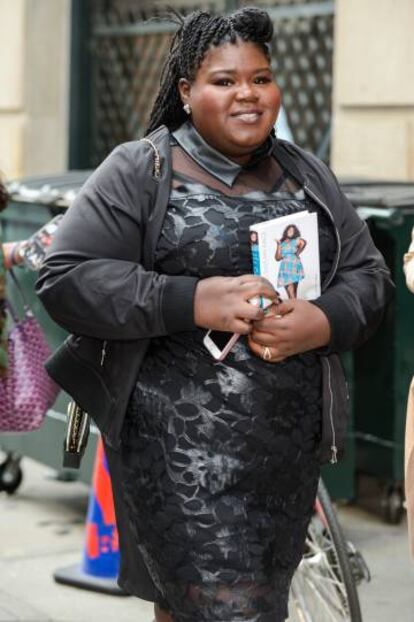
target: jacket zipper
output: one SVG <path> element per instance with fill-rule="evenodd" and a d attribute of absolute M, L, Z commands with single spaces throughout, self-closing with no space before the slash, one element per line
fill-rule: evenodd
<path fill-rule="evenodd" d="M 66 443 L 66 451 L 79 453 L 85 438 L 85 433 L 89 423 L 89 419 L 87 413 L 77 404 L 73 401 L 71 401 L 68 407 L 69 426 L 69 430 L 68 430 L 70 438 Z"/>
<path fill-rule="evenodd" d="M 107 340 L 104 340 L 103 343 L 101 351 L 101 355 L 100 366 L 103 367 L 105 360 L 107 352 L 106 350 L 107 344 Z"/>
<path fill-rule="evenodd" d="M 331 212 L 326 204 L 309 188 L 305 181 L 304 186 L 304 190 L 324 211 L 328 216 L 333 226 L 335 233 L 337 244 L 337 252 L 334 265 L 331 270 L 329 277 L 324 284 L 324 289 L 326 289 L 332 281 L 336 273 L 339 262 L 341 247 L 341 242 L 338 230 L 335 223 Z M 328 366 L 328 384 L 330 401 L 329 408 L 329 418 L 331 429 L 331 444 L 330 448 L 331 452 L 331 456 L 330 463 L 335 465 L 338 461 L 337 457 L 338 451 L 336 443 L 336 433 L 333 415 L 333 395 L 331 383 L 331 369 L 329 360 L 326 357 L 326 362 Z"/>
<path fill-rule="evenodd" d="M 326 362 L 328 366 L 328 384 L 330 400 L 329 409 L 329 417 L 331 429 L 332 437 L 331 448 L 330 446 L 331 452 L 331 456 L 330 463 L 333 464 L 337 463 L 337 457 L 338 449 L 336 443 L 336 434 L 333 417 L 333 395 L 331 383 L 331 369 L 329 360 L 326 357 Z"/>

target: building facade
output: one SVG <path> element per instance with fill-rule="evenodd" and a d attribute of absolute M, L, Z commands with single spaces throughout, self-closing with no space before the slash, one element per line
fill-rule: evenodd
<path fill-rule="evenodd" d="M 98 164 L 115 144 L 142 135 L 172 31 L 171 26 L 163 17 L 163 3 L 131 0 L 0 0 L 0 33 L 2 44 L 0 60 L 0 169 L 7 178 L 58 172 L 71 168 L 86 168 Z M 327 0 L 316 2 L 301 0 L 262 0 L 275 24 L 273 63 L 276 77 L 282 89 L 287 116 L 296 142 L 327 160 L 338 175 L 379 179 L 414 180 L 414 82 L 410 80 L 414 67 L 414 39 L 411 26 L 414 22 L 414 2 L 410 0 L 393 0 Z M 207 7 L 217 11 L 226 11 L 243 4 L 243 0 L 198 1 L 194 0 L 169 1 L 182 12 Z M 162 18 L 158 22 L 146 21 L 155 14 Z"/>

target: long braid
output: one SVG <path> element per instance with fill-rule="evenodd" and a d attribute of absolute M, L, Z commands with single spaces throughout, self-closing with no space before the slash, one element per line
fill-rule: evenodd
<path fill-rule="evenodd" d="M 192 72 L 194 59 L 190 55 L 183 54 L 182 50 L 198 48 L 193 39 L 199 39 L 205 25 L 210 18 L 209 13 L 199 11 L 190 15 L 181 25 L 172 40 L 168 56 L 161 73 L 160 88 L 151 112 L 149 125 L 146 134 L 163 124 L 172 129 L 179 127 L 186 119 L 186 114 L 183 110 L 181 100 L 177 86 L 180 78 L 190 79 Z"/>
<path fill-rule="evenodd" d="M 168 56 L 161 72 L 160 87 L 151 112 L 149 124 L 146 133 L 149 133 L 161 125 L 165 125 L 172 131 L 180 126 L 187 119 L 178 89 L 179 79 L 184 78 L 191 82 L 195 79 L 196 73 L 200 66 L 209 47 L 218 46 L 226 42 L 235 43 L 239 40 L 255 43 L 269 56 L 269 46 L 273 33 L 273 25 L 267 13 L 260 9 L 252 7 L 240 9 L 227 16 L 212 15 L 205 11 L 196 11 L 184 18 L 180 18 L 179 28 L 172 39 Z"/>

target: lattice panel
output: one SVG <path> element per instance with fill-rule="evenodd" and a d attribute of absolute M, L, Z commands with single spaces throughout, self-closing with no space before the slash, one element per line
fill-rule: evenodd
<path fill-rule="evenodd" d="M 226 0 L 172 0 L 168 1 L 140 0 L 91 0 L 92 4 L 92 23 L 94 28 L 98 26 L 107 25 L 115 26 L 130 24 L 147 20 L 157 16 L 161 16 L 167 12 L 172 7 L 177 11 L 184 14 L 194 10 L 201 9 L 216 11 L 225 11 Z"/>
<path fill-rule="evenodd" d="M 283 100 L 290 126 L 296 142 L 303 147 L 316 153 L 319 151 L 325 140 L 329 140 L 331 113 L 333 37 L 333 15 L 320 15 L 310 18 L 283 19 L 275 22 L 275 34 L 273 42 L 273 65 L 276 79 L 283 93 Z M 329 158 L 326 152 L 325 159 Z"/>
<path fill-rule="evenodd" d="M 152 103 L 158 88 L 160 71 L 168 50 L 170 36 L 166 34 L 152 34 L 139 37 L 120 37 L 116 39 L 103 37 L 98 40 L 96 53 L 99 59 L 96 76 L 95 107 L 96 114 L 95 119 L 94 163 L 99 162 L 112 148 L 118 144 L 141 136 L 147 123 Z"/>
<path fill-rule="evenodd" d="M 160 72 L 170 43 L 171 33 L 158 31 L 154 21 L 152 34 L 133 34 L 130 27 L 151 17 L 165 14 L 166 4 L 132 0 L 94 0 L 92 19 L 94 32 L 91 44 L 94 58 L 93 85 L 93 164 L 97 164 L 118 144 L 141 136 L 146 126 L 154 98 L 158 89 Z M 270 0 L 266 2 L 248 2 L 248 4 L 265 4 L 269 10 L 274 7 L 275 36 L 273 43 L 273 66 L 277 80 L 283 92 L 283 99 L 290 125 L 296 142 L 308 150 L 318 152 L 323 145 L 329 143 L 331 104 L 333 38 L 333 14 L 309 14 L 302 16 L 296 11 L 292 16 L 277 18 L 277 8 L 305 4 L 302 0 Z M 214 2 L 182 1 L 168 4 L 183 13 L 200 8 L 221 11 L 230 4 L 224 0 Z M 323 154 L 327 160 L 329 155 L 327 151 Z"/>
<path fill-rule="evenodd" d="M 170 44 L 171 33 L 162 32 L 134 36 L 128 28 L 132 25 L 157 17 L 161 20 L 171 6 L 181 13 L 187 13 L 196 9 L 223 10 L 223 1 L 211 2 L 182 1 L 167 3 L 131 0 L 94 0 L 92 11 L 93 38 L 91 43 L 93 58 L 93 143 L 92 164 L 96 165 L 118 144 L 141 136 L 147 124 L 152 104 L 158 89 L 160 72 Z M 157 22 L 151 22 L 153 29 L 157 30 Z"/>

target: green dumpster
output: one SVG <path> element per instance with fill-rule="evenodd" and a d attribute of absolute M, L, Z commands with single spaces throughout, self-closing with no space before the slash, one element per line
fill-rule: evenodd
<path fill-rule="evenodd" d="M 4 242 L 25 239 L 56 215 L 66 210 L 79 189 L 90 173 L 85 171 L 74 171 L 58 176 L 28 178 L 8 185 L 11 200 L 7 208 L 0 216 Z M 25 434 L 10 434 L 0 433 L 0 449 L 16 457 L 16 462 L 19 456 L 28 456 L 49 466 L 58 471 L 61 477 L 70 479 L 77 477 L 86 482 L 90 482 L 98 430 L 92 426 L 91 437 L 79 472 L 62 470 L 62 456 L 63 444 L 66 428 L 66 411 L 69 397 L 62 391 L 53 408 L 49 411 L 41 428 L 37 431 Z M 34 292 L 36 274 L 24 268 L 15 268 L 15 273 L 33 312 L 42 326 L 52 350 L 58 347 L 66 336 L 65 332 L 49 318 Z M 11 279 L 8 280 L 8 295 L 15 307 L 21 310 L 21 299 Z M 12 469 L 18 479 L 19 475 L 18 469 Z"/>
<path fill-rule="evenodd" d="M 355 446 L 355 470 L 358 478 L 371 477 L 381 483 L 382 497 L 379 501 L 386 519 L 392 522 L 398 522 L 403 514 L 404 438 L 407 392 L 414 370 L 414 297 L 407 289 L 402 266 L 402 258 L 408 247 L 414 222 L 414 184 L 400 183 L 367 183 L 342 183 L 342 187 L 362 218 L 366 220 L 376 245 L 382 253 L 391 271 L 396 287 L 395 297 L 388 309 L 383 323 L 376 335 L 353 354 L 353 419 Z"/>

